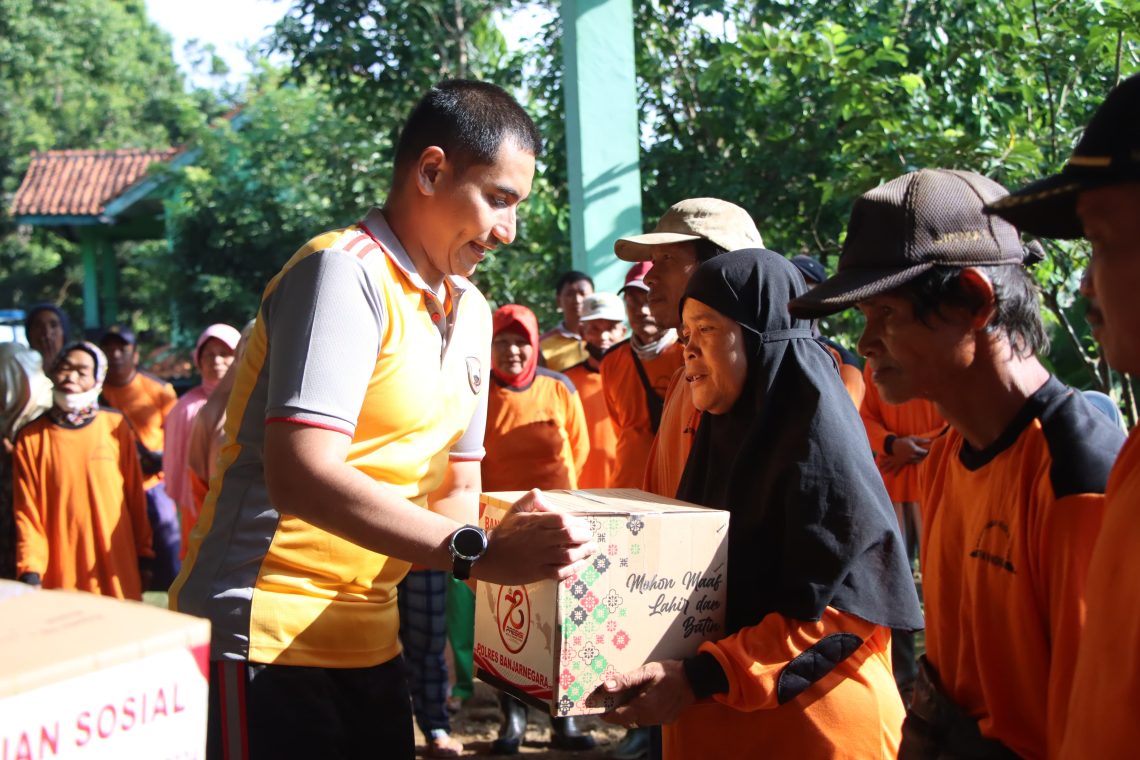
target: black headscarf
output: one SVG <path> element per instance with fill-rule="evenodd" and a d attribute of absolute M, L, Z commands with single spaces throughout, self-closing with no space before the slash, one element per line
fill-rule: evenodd
<path fill-rule="evenodd" d="M 801 274 L 785 257 L 767 250 L 749 249 L 721 255 L 702 264 L 690 279 L 682 304 L 691 297 L 740 324 L 749 356 L 744 393 L 726 415 L 703 413 L 676 497 L 730 512 L 727 630 L 730 634 L 775 612 L 796 620 L 815 621 L 830 606 L 879 625 L 915 631 L 924 625 L 892 505 L 872 457 L 865 429 L 841 381 L 832 356 L 812 337 L 810 321 L 791 318 L 787 302 L 807 291 Z"/>

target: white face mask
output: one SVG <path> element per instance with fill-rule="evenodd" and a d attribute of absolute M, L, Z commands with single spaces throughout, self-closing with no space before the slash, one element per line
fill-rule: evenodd
<path fill-rule="evenodd" d="M 76 393 L 69 393 L 57 388 L 53 390 L 53 399 L 56 406 L 68 412 L 77 412 L 88 408 L 96 404 L 99 396 L 100 391 L 97 387 L 87 391 Z"/>

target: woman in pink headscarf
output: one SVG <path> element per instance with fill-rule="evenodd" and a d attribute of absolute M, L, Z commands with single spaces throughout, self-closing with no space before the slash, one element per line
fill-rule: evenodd
<path fill-rule="evenodd" d="M 202 384 L 192 389 L 182 396 L 166 418 L 164 424 L 165 444 L 163 459 L 166 492 L 178 505 L 182 530 L 181 552 L 184 556 L 190 526 L 197 520 L 190 478 L 187 471 L 187 448 L 193 420 L 214 389 L 227 373 L 233 361 L 240 334 L 234 327 L 224 324 L 212 324 L 201 333 L 195 346 L 194 360 L 202 379 Z"/>

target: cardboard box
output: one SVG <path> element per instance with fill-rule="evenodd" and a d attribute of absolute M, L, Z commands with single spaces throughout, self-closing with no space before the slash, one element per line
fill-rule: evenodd
<path fill-rule="evenodd" d="M 692 656 L 703 641 L 721 639 L 724 629 L 729 514 L 631 489 L 601 489 L 582 491 L 544 491 L 543 496 L 550 503 L 588 519 L 599 549 L 586 571 L 563 582 L 544 581 L 517 587 L 480 582 L 477 587 L 474 660 L 479 678 L 557 716 L 604 713 L 618 704 L 601 686 L 607 676 L 633 670 L 647 662 Z M 482 526 L 491 531 L 522 492 L 484 493 L 481 498 Z"/>
<path fill-rule="evenodd" d="M 133 602 L 127 602 L 81 592 L 35 590 L 30 593 L 18 593 L 31 587 L 0 581 L 0 760 L 52 758 L 145 758 L 149 760 L 189 760 L 205 757 L 208 687 L 209 621 Z"/>

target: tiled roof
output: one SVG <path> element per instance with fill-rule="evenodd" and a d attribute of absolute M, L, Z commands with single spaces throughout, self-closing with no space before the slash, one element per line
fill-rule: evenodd
<path fill-rule="evenodd" d="M 145 177 L 148 168 L 152 163 L 167 161 L 179 151 L 172 149 L 161 150 L 124 149 L 116 150 L 59 150 L 33 154 L 30 165 L 14 198 L 11 210 L 12 216 L 54 215 L 63 216 L 92 216 L 101 214 L 108 203 L 137 181 Z"/>

